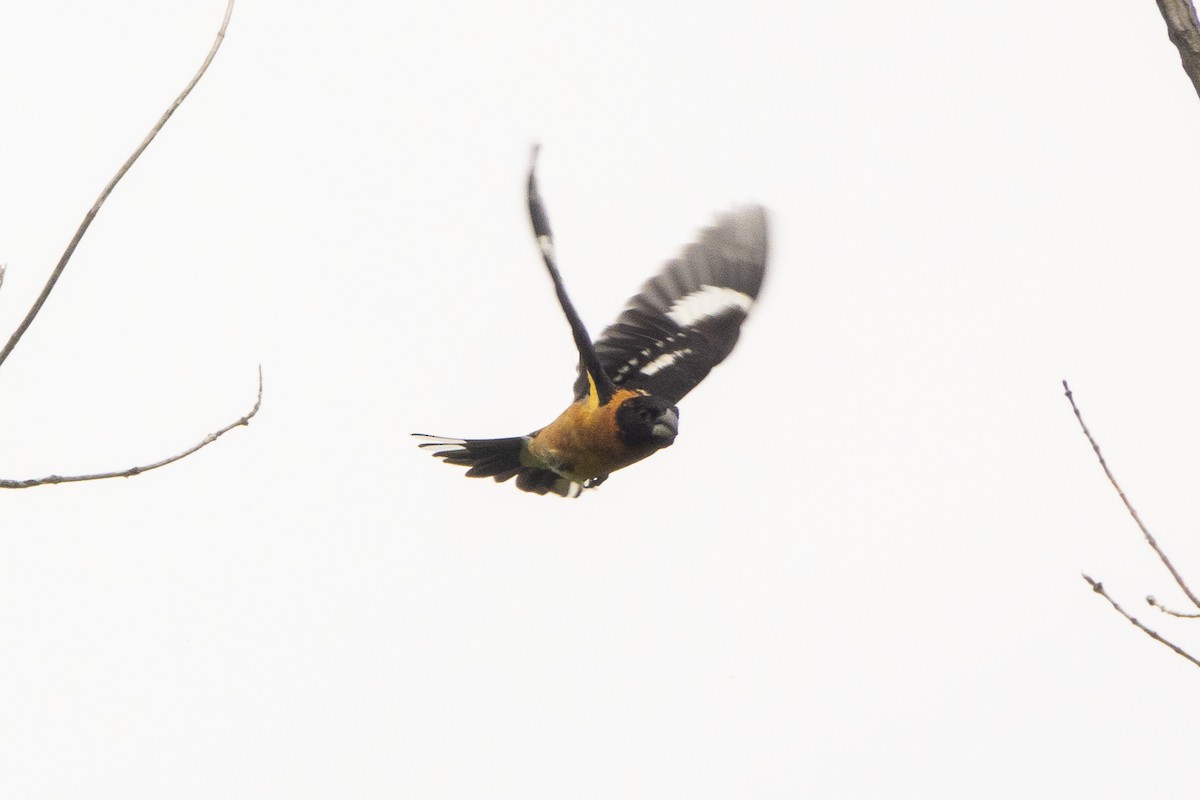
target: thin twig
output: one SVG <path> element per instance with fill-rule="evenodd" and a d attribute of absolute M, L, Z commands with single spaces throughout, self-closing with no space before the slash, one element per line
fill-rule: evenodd
<path fill-rule="evenodd" d="M 1195 90 L 1200 96 L 1200 27 L 1194 7 L 1189 0 L 1155 0 L 1167 26 L 1169 37 L 1179 52 L 1183 69 L 1192 82 Z"/>
<path fill-rule="evenodd" d="M 0 480 L 0 489 L 22 489 L 45 485 L 98 480 L 122 477 L 130 477 L 162 467 L 180 460 L 211 444 L 228 432 L 236 427 L 248 425 L 251 419 L 255 417 L 261 406 L 263 388 L 262 369 L 260 365 L 258 372 L 258 389 L 257 398 L 251 410 L 236 421 L 205 437 L 202 441 L 188 449 L 170 457 L 148 465 L 133 467 L 125 470 L 85 475 L 67 476 L 53 475 L 38 479 L 16 480 Z"/>
<path fill-rule="evenodd" d="M 0 352 L 0 365 L 5 361 L 41 309 L 94 218 L 114 188 L 154 139 L 175 111 L 187 97 L 205 73 L 220 47 L 231 17 L 234 0 L 228 0 L 224 18 L 211 48 L 198 71 L 176 99 L 166 110 L 141 143 L 133 152 L 104 188 L 78 228 L 40 294 L 25 317 Z"/>
<path fill-rule="evenodd" d="M 1146 599 L 1147 604 L 1168 615 L 1180 618 L 1191 619 L 1200 619 L 1200 613 L 1195 613 L 1179 612 L 1169 608 L 1161 604 L 1152 596 L 1147 596 Z"/>
<path fill-rule="evenodd" d="M 6 264 L 0 264 L 0 288 L 2 288 L 6 271 Z"/>
<path fill-rule="evenodd" d="M 1158 556 L 1184 593 L 1195 606 L 1200 608 L 1200 599 L 1192 591 L 1142 521 L 1108 466 L 1098 445 L 1082 418 L 1066 380 L 1062 382 L 1067 397 L 1084 434 L 1091 445 L 1108 479 L 1117 492 L 1129 513 L 1143 534 L 1146 541 Z"/>
<path fill-rule="evenodd" d="M 1200 667 L 1200 661 L 1178 646 L 1167 640 L 1157 633 L 1126 612 L 1105 590 L 1100 582 L 1096 581 L 1084 573 L 1083 578 L 1089 583 L 1094 591 L 1104 597 L 1118 613 L 1125 617 L 1128 621 L 1153 639 L 1159 642 L 1195 665 Z"/>

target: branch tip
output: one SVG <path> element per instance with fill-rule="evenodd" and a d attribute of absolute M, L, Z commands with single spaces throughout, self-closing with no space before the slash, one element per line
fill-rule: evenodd
<path fill-rule="evenodd" d="M 1085 574 L 1083 576 L 1093 588 L 1095 592 L 1101 595 L 1111 606 L 1117 612 L 1133 625 L 1151 638 L 1167 647 L 1196 666 L 1200 667 L 1200 660 L 1151 629 L 1123 609 L 1104 589 L 1101 583 L 1096 581 Z"/>
<path fill-rule="evenodd" d="M 37 479 L 14 480 L 0 479 L 0 489 L 21 489 L 44 485 L 88 481 L 122 477 L 127 478 L 157 469 L 183 459 L 213 443 L 233 429 L 242 426 L 247 426 L 256 415 L 261 407 L 263 388 L 261 368 L 260 366 L 257 399 L 248 413 L 217 431 L 209 434 L 197 444 L 177 454 L 150 464 L 135 466 L 124 470 L 92 474 L 66 476 L 52 475 Z"/>

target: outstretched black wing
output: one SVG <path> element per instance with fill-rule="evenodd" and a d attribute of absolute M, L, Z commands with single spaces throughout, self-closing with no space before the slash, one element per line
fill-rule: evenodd
<path fill-rule="evenodd" d="M 643 390 L 676 404 L 731 352 L 739 336 L 740 327 L 761 288 L 766 266 L 768 236 L 766 211 L 760 206 L 750 206 L 722 215 L 714 226 L 703 230 L 698 240 L 686 247 L 680 257 L 671 261 L 635 295 L 615 322 L 603 331 L 594 346 L 605 372 L 616 386 Z M 577 399 L 589 394 L 587 376 L 581 365 L 574 392 Z"/>

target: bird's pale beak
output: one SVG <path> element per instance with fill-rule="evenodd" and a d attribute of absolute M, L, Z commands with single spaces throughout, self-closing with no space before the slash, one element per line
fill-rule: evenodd
<path fill-rule="evenodd" d="M 651 430 L 651 435 L 656 439 L 662 439 L 673 440 L 676 436 L 678 432 L 678 417 L 677 412 L 673 409 L 666 409 L 658 419 Z"/>

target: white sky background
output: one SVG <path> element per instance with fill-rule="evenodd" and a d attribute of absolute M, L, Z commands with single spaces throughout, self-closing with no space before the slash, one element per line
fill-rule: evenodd
<path fill-rule="evenodd" d="M 124 468 L 176 452 L 248 410 L 260 361 L 267 388 L 261 416 L 188 461 L 135 479 L 0 493 L 0 795 L 7 797 L 631 797 L 1179 797 L 1195 793 L 1199 671 L 1135 631 L 1082 583 L 1081 569 L 1101 579 L 1135 613 L 1200 651 L 1200 626 L 1163 619 L 1139 602 L 1146 593 L 1183 605 L 1105 481 L 1060 392 L 1065 377 L 1143 517 L 1200 589 L 1196 317 L 1200 107 L 1153 2 L 915 2 L 901 3 L 319 4 L 243 2 L 210 73 L 106 205 L 42 314 L 0 374 L 0 478 Z M 544 144 L 540 172 L 567 285 L 593 333 L 717 211 L 751 200 L 770 207 L 774 241 L 768 283 L 734 356 L 683 402 L 678 443 L 573 503 L 466 478 L 411 446 L 410 431 L 481 437 L 522 434 L 552 419 L 570 399 L 576 354 L 530 237 L 522 193 L 529 146 Z M 14 328 L 96 194 L 199 64 L 220 21 L 222 2 L 16 3 L 0 17 L 0 329 Z"/>

